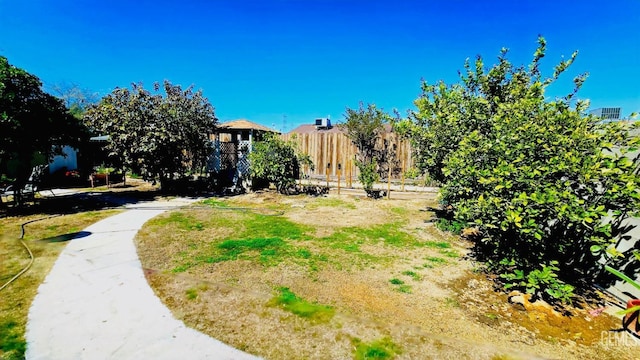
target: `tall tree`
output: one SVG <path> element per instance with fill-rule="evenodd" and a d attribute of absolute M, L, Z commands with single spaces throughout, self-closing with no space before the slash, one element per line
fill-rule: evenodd
<path fill-rule="evenodd" d="M 109 137 L 108 148 L 112 156 L 119 158 L 126 167 L 141 174 L 146 179 L 160 179 L 161 184 L 176 176 L 183 176 L 193 170 L 201 170 L 212 150 L 209 136 L 214 130 L 217 122 L 213 107 L 200 91 L 193 91 L 192 86 L 183 91 L 180 86 L 165 81 L 161 87 L 158 83 L 154 84 L 154 93 L 147 90 L 140 84 L 133 84 L 131 90 L 124 88 L 117 88 L 95 105 L 89 106 L 84 117 L 87 124 L 96 131 Z M 164 96 L 159 92 L 162 87 Z"/>
<path fill-rule="evenodd" d="M 384 131 L 384 125 L 389 122 L 390 116 L 382 110 L 377 108 L 375 104 L 367 104 L 366 109 L 361 102 L 358 109 L 347 108 L 344 116 L 346 120 L 344 123 L 339 125 L 340 128 L 357 148 L 357 152 L 356 165 L 359 170 L 359 179 L 366 191 L 370 191 L 373 185 L 379 178 L 379 163 L 385 159 L 385 151 L 380 146 L 379 142 L 381 135 Z"/>
<path fill-rule="evenodd" d="M 14 179 L 14 191 L 17 191 L 17 204 L 21 203 L 20 189 L 23 189 L 35 165 L 45 165 L 54 154 L 60 154 L 61 145 L 77 145 L 86 134 L 80 121 L 71 116 L 61 100 L 43 91 L 41 82 L 36 76 L 10 64 L 7 58 L 0 56 L 0 172 Z"/>

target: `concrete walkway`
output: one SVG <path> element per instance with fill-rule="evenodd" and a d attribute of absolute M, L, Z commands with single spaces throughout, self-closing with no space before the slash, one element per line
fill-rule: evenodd
<path fill-rule="evenodd" d="M 84 230 L 91 235 L 70 241 L 57 260 L 50 273 L 40 287 L 29 312 L 26 335 L 27 344 L 26 359 L 254 359 L 255 357 L 231 347 L 186 326 L 174 317 L 155 295 L 145 279 L 133 240 L 134 236 L 145 222 L 169 208 L 188 204 L 189 200 L 173 200 L 132 205 L 129 210 L 101 221 Z"/>

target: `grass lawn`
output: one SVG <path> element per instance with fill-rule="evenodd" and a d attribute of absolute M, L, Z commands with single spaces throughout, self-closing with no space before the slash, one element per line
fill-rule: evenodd
<path fill-rule="evenodd" d="M 373 200 L 333 195 L 327 197 L 281 196 L 270 192 L 203 201 L 197 208 L 168 212 L 148 222 L 136 237 L 139 254 L 149 282 L 165 304 L 188 325 L 242 350 L 270 359 L 385 359 L 400 358 L 513 359 L 539 357 L 571 359 L 632 359 L 623 350 L 601 341 L 603 333 L 620 327 L 618 319 L 606 314 L 589 316 L 590 305 L 580 304 L 585 309 L 571 309 L 572 317 L 562 316 L 549 309 L 522 310 L 508 303 L 506 294 L 494 291 L 493 284 L 466 255 L 471 244 L 434 228 L 428 207 L 436 204 L 425 199 L 395 200 Z"/>

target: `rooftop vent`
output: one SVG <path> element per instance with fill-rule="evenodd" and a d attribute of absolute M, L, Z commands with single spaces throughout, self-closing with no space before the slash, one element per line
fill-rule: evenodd
<path fill-rule="evenodd" d="M 315 118 L 315 123 L 316 129 L 330 129 L 332 126 L 329 118 L 317 118 L 316 120 Z"/>

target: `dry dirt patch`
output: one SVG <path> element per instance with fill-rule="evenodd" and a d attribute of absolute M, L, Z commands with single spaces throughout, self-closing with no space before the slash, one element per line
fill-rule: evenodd
<path fill-rule="evenodd" d="M 476 271 L 476 264 L 464 258 L 469 244 L 434 228 L 429 221 L 428 203 L 423 200 L 373 200 L 333 196 L 317 198 L 297 196 L 287 198 L 268 192 L 209 202 L 210 208 L 184 209 L 163 215 L 147 224 L 137 239 L 139 253 L 152 287 L 175 314 L 189 325 L 235 347 L 269 359 L 352 359 L 358 346 L 382 341 L 396 344 L 396 358 L 417 359 L 442 358 L 469 359 L 516 358 L 610 359 L 625 358 L 626 354 L 597 340 L 601 332 L 618 327 L 617 320 L 605 315 L 572 323 L 578 328 L 557 332 L 549 332 L 554 323 L 540 329 L 540 318 L 531 318 L 514 310 L 504 296 L 494 292 L 490 281 Z M 331 307 L 335 313 L 326 320 L 316 322 L 273 303 L 284 287 L 300 299 Z M 278 214 L 270 218 L 264 208 Z"/>

